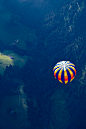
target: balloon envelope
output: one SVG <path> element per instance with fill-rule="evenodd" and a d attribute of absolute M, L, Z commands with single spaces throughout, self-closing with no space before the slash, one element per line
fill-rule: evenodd
<path fill-rule="evenodd" d="M 74 64 L 69 61 L 61 61 L 59 62 L 55 65 L 53 69 L 54 75 L 54 77 L 62 83 L 66 84 L 72 81 L 74 78 L 76 74 L 76 69 Z"/>

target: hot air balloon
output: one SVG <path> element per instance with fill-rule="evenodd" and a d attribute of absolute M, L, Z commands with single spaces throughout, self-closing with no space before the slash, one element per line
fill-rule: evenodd
<path fill-rule="evenodd" d="M 54 77 L 62 83 L 66 84 L 65 85 L 73 80 L 76 74 L 76 69 L 74 64 L 69 61 L 61 61 L 59 62 L 55 65 L 53 69 Z"/>

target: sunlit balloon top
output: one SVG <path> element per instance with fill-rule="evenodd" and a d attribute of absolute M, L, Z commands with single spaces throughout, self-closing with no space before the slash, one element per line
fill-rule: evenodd
<path fill-rule="evenodd" d="M 53 69 L 54 75 L 54 77 L 62 83 L 67 84 L 69 82 L 71 82 L 74 78 L 76 74 L 76 69 L 74 64 L 69 61 L 61 61 L 59 62 L 55 65 Z"/>

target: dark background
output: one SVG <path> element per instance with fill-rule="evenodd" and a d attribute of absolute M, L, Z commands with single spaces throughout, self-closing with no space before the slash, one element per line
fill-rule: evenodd
<path fill-rule="evenodd" d="M 25 42 L 27 46 L 27 50 L 24 50 L 18 47 L 13 47 L 8 44 L 0 42 L 4 45 L 1 45 L 0 50 L 2 53 L 6 49 L 11 50 L 20 55 L 24 55 L 31 56 L 34 60 L 28 60 L 24 67 L 20 68 L 17 66 L 11 66 L 6 68 L 4 75 L 0 75 L 0 94 L 1 102 L 3 101 L 3 97 L 7 95 L 13 95 L 12 89 L 16 90 L 19 84 L 14 82 L 14 78 L 22 79 L 24 84 L 24 91 L 28 96 L 30 100 L 27 100 L 28 110 L 28 120 L 26 120 L 30 122 L 30 127 L 26 128 L 33 129 L 73 129 L 86 129 L 86 81 L 85 77 L 86 69 L 86 29 L 86 4 L 85 0 L 79 1 L 81 0 L 65 0 L 67 1 L 59 0 L 40 0 L 34 1 L 36 0 L 19 1 L 3 0 L 1 3 L 3 8 L 9 12 L 12 13 L 10 21 L 6 23 L 5 28 L 10 34 L 12 31 L 17 34 L 17 32 L 11 28 L 16 27 L 20 24 L 25 26 L 34 32 L 37 37 L 32 47 L 27 39 Z M 74 63 L 76 67 L 76 76 L 74 80 L 70 83 L 66 85 L 62 84 L 53 78 L 53 68 L 56 63 L 63 60 L 68 60 Z M 34 108 L 33 102 L 35 98 L 37 103 L 37 108 Z"/>

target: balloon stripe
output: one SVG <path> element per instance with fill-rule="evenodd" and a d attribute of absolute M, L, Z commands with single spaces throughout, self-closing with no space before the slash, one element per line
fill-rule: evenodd
<path fill-rule="evenodd" d="M 76 69 L 74 64 L 69 61 L 61 61 L 57 63 L 53 69 L 54 75 L 54 77 L 62 83 L 68 84 L 67 83 L 72 81 L 74 78 L 76 74 Z"/>

